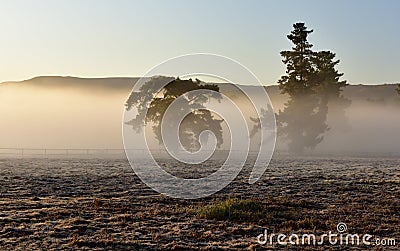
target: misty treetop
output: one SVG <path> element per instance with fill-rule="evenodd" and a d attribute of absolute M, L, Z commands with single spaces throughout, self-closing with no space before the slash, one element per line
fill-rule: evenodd
<path fill-rule="evenodd" d="M 288 145 L 291 152 L 301 153 L 307 148 L 312 149 L 322 141 L 324 133 L 329 130 L 327 123 L 328 103 L 332 101 L 341 108 L 335 111 L 343 114 L 345 108 L 351 103 L 341 95 L 341 89 L 347 85 L 346 81 L 339 80 L 344 75 L 335 69 L 340 60 L 335 60 L 335 53 L 328 51 L 312 51 L 313 45 L 308 42 L 308 35 L 314 31 L 308 30 L 304 23 L 295 23 L 291 32 L 287 37 L 294 45 L 290 51 L 283 51 L 280 53 L 283 58 L 282 62 L 286 65 L 286 75 L 283 75 L 278 82 L 281 93 L 289 95 L 289 100 L 285 105 L 284 110 L 279 112 L 278 116 L 279 134 L 288 140 Z"/>

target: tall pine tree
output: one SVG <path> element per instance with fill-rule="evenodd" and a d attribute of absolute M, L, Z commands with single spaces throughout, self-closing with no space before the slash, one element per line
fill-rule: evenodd
<path fill-rule="evenodd" d="M 308 30 L 304 23 L 297 23 L 293 25 L 293 29 L 287 37 L 294 45 L 290 51 L 282 51 L 283 63 L 287 66 L 286 75 L 283 75 L 278 82 L 281 93 L 289 95 L 289 100 L 285 105 L 284 110 L 279 112 L 278 119 L 280 134 L 288 140 L 289 151 L 296 153 L 302 153 L 306 148 L 313 149 L 323 140 L 323 134 L 329 129 L 327 123 L 328 105 L 330 101 L 340 101 L 339 104 L 345 101 L 341 94 L 342 88 L 347 85 L 345 81 L 338 80 L 344 74 L 338 73 L 335 67 L 340 61 L 334 60 L 335 54 L 329 51 L 314 52 L 312 49 L 313 45 L 308 42 L 307 37 L 314 30 Z"/>

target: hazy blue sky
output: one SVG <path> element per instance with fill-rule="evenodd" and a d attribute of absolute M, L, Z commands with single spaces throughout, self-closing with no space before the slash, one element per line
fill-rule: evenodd
<path fill-rule="evenodd" d="M 400 82 L 400 34 L 399 30 L 400 16 L 400 1 L 208 1 L 150 1 L 48 0 L 34 1 L 2 0 L 0 4 L 0 81 L 25 79 L 40 75 L 67 75 L 83 77 L 122 76 L 140 76 L 153 66 L 171 57 L 194 52 L 205 52 L 219 54 L 238 60 L 249 68 L 266 84 L 274 84 L 284 72 L 279 52 L 292 46 L 286 37 L 295 21 L 305 21 L 315 32 L 309 37 L 316 49 L 328 49 L 336 52 L 341 62 L 339 69 L 345 73 L 345 78 L 351 83 L 366 83 L 370 84 Z"/>

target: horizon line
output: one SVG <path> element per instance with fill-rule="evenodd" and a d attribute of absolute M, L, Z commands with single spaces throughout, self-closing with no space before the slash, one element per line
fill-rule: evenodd
<path fill-rule="evenodd" d="M 142 77 L 138 76 L 95 76 L 91 77 L 87 76 L 81 76 L 61 75 L 38 75 L 33 77 L 21 80 L 13 80 L 1 81 L 0 84 L 11 83 L 25 82 L 40 78 L 66 78 L 79 79 L 86 80 L 115 79 L 139 79 Z M 352 86 L 359 85 L 377 86 L 382 85 L 396 85 L 400 84 L 400 81 L 393 82 L 389 83 L 387 82 L 375 83 L 349 83 L 348 81 L 348 85 L 354 85 Z M 263 83 L 264 86 L 276 86 L 280 85 L 278 83 L 268 84 Z M 225 82 L 220 82 L 223 83 Z M 218 84 L 220 83 L 215 83 Z"/>

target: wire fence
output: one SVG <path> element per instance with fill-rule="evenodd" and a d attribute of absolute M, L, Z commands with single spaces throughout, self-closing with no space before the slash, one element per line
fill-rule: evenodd
<path fill-rule="evenodd" d="M 0 157 L 6 158 L 9 157 L 24 158 L 22 157 L 43 158 L 59 157 L 68 158 L 72 157 L 85 158 L 126 158 L 126 152 L 136 156 L 145 156 L 145 153 L 149 151 L 148 149 L 129 149 L 107 148 L 0 148 Z M 337 156 L 360 157 L 393 157 L 400 158 L 400 152 L 373 152 L 351 151 L 342 151 L 344 152 L 337 151 L 335 152 L 319 151 L 305 153 L 301 156 L 315 157 L 313 156 Z M 166 150 L 162 148 L 150 149 L 151 154 L 156 157 L 171 157 Z M 229 153 L 234 154 L 239 152 L 227 150 L 220 149 L 213 151 L 211 155 L 215 157 L 227 157 Z M 286 150 L 275 150 L 273 155 L 290 155 Z M 260 152 L 251 150 L 247 152 L 248 156 L 257 156 Z"/>
<path fill-rule="evenodd" d="M 133 155 L 139 156 L 145 156 L 145 153 L 149 151 L 148 149 L 126 149 L 104 148 L 0 148 L 0 157 L 33 157 L 37 158 L 46 157 L 96 157 L 106 158 L 119 157 L 124 158 L 126 155 L 126 151 Z M 169 157 L 168 152 L 162 148 L 156 149 L 150 149 L 151 155 L 158 157 Z M 209 153 L 215 157 L 221 157 L 226 156 L 232 151 L 228 150 L 223 150 L 219 149 L 219 150 L 212 151 Z M 248 156 L 257 155 L 259 151 L 248 151 Z"/>
<path fill-rule="evenodd" d="M 86 155 L 119 154 L 124 154 L 124 149 L 94 149 L 63 148 L 0 148 L 0 155 L 7 156 L 61 156 Z"/>
<path fill-rule="evenodd" d="M 125 157 L 125 149 L 103 148 L 0 148 L 0 156 L 7 157 L 38 157 L 36 158 L 45 157 L 119 157 Z M 143 154 L 147 149 L 130 149 L 127 150 L 139 155 Z M 151 151 L 155 153 L 162 154 L 164 150 L 160 149 L 152 149 Z"/>

